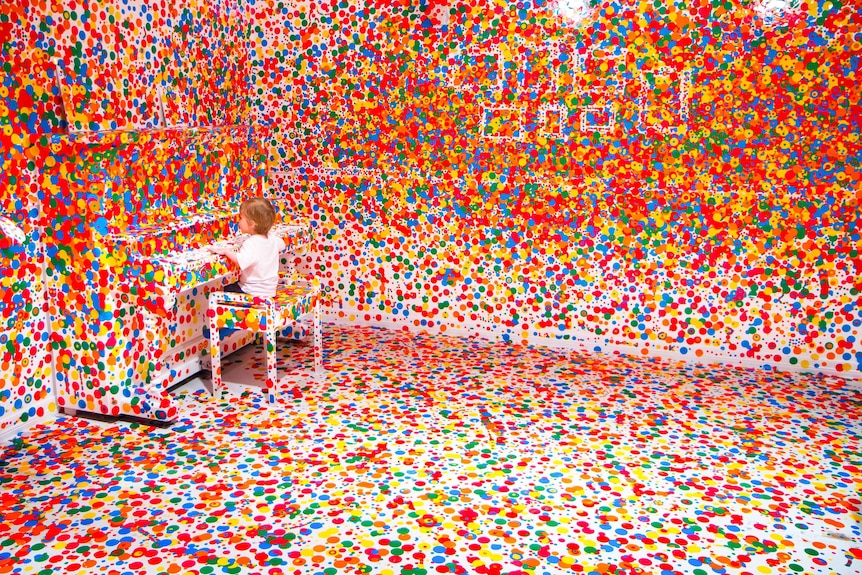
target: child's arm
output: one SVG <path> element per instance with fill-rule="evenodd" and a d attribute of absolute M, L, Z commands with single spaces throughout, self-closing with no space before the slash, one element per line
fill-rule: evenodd
<path fill-rule="evenodd" d="M 237 263 L 237 254 L 238 253 L 227 247 L 219 246 L 209 246 L 208 248 L 210 252 L 216 254 L 225 256 L 231 260 L 232 262 Z"/>

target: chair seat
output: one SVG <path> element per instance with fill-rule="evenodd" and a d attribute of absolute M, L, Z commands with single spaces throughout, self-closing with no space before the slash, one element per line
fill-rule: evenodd
<path fill-rule="evenodd" d="M 222 292 L 211 302 L 210 309 L 214 311 L 211 320 L 216 322 L 217 327 L 255 331 L 265 331 L 271 326 L 277 329 L 280 325 L 286 327 L 289 323 L 297 321 L 303 316 L 312 312 L 319 301 L 320 295 L 319 287 L 307 282 L 279 286 L 276 295 L 271 298 L 264 298 L 230 292 Z"/>
<path fill-rule="evenodd" d="M 210 326 L 210 346 L 212 366 L 212 393 L 223 391 L 220 356 L 219 329 L 229 328 L 263 333 L 267 359 L 267 378 L 263 392 L 270 402 L 275 402 L 274 391 L 278 384 L 276 364 L 276 334 L 290 326 L 302 325 L 310 319 L 314 338 L 314 374 L 319 377 L 323 372 L 320 300 L 321 290 L 318 280 L 299 279 L 292 275 L 280 276 L 275 296 L 266 298 L 231 292 L 212 292 L 209 296 L 209 308 L 207 312 Z"/>

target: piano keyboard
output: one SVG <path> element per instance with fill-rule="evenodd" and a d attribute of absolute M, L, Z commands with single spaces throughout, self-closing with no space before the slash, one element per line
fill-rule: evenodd
<path fill-rule="evenodd" d="M 176 269 L 184 267 L 191 269 L 198 267 L 216 263 L 220 261 L 224 261 L 224 257 L 213 253 L 208 249 L 211 247 L 227 247 L 233 250 L 237 250 L 241 244 L 244 236 L 228 240 L 219 241 L 204 247 L 175 252 L 159 258 L 162 262 L 170 264 Z"/>
<path fill-rule="evenodd" d="M 227 257 L 211 253 L 207 246 L 187 249 L 181 249 L 167 254 L 147 256 L 133 256 L 136 265 L 141 271 L 141 276 L 149 291 L 153 292 L 155 307 L 171 309 L 175 303 L 179 294 L 218 279 L 226 279 L 233 281 L 238 278 L 238 268 Z M 306 224 L 277 224 L 272 231 L 283 238 L 286 246 L 282 253 L 294 251 L 311 244 L 311 228 Z M 247 236 L 242 233 L 232 237 L 215 242 L 212 246 L 228 247 L 233 250 L 237 250 Z"/>

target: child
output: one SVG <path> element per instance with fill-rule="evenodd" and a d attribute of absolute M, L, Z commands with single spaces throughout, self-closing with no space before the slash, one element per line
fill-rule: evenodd
<path fill-rule="evenodd" d="M 244 240 L 238 252 L 224 247 L 210 247 L 210 252 L 225 256 L 239 265 L 241 272 L 239 281 L 224 287 L 224 291 L 245 293 L 257 297 L 270 297 L 275 296 L 278 280 L 280 253 L 285 247 L 285 243 L 279 236 L 269 233 L 275 219 L 276 213 L 271 203 L 263 198 L 253 198 L 243 202 L 240 208 L 239 229 L 250 236 Z"/>

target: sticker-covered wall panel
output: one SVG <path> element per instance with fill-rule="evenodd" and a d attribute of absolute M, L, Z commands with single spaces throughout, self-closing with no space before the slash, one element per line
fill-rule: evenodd
<path fill-rule="evenodd" d="M 185 372 L 170 358 L 191 355 L 199 346 L 173 354 L 161 348 L 182 344 L 175 322 L 188 326 L 198 313 L 196 298 L 182 298 L 178 309 L 165 294 L 169 278 L 144 260 L 214 240 L 235 229 L 233 209 L 226 206 L 244 196 L 259 193 L 263 165 L 251 124 L 247 51 L 249 26 L 244 10 L 236 2 L 104 2 L 80 4 L 31 1 L 5 6 L 0 16 L 0 47 L 3 57 L 0 96 L 0 190 L 3 305 L 0 309 L 2 352 L 0 366 L 0 432 L 54 409 L 52 383 L 56 378 L 59 407 L 167 419 L 173 408 L 151 390 L 158 372 L 181 378 Z M 145 309 L 160 319 L 143 316 Z"/>
<path fill-rule="evenodd" d="M 54 401 L 47 338 L 49 328 L 44 298 L 44 282 L 42 274 L 43 257 L 38 239 L 31 230 L 26 232 L 9 218 L 0 215 L 0 285 L 3 314 L 0 320 L 0 382 L 0 432 L 44 417 L 54 409 Z"/>
<path fill-rule="evenodd" d="M 62 107 L 53 92 L 50 57 L 39 47 L 45 40 L 38 30 L 26 32 L 24 6 L 5 6 L 0 18 L 0 136 L 0 298 L 0 434 L 51 413 L 55 409 L 48 338 L 51 327 L 45 299 L 44 260 L 40 188 L 46 183 L 38 174 L 38 168 L 50 154 L 46 147 L 40 148 L 38 134 L 48 132 L 60 122 Z"/>
<path fill-rule="evenodd" d="M 315 217 L 322 242 L 321 271 L 332 295 L 330 317 L 422 329 L 489 334 L 505 338 L 587 346 L 591 349 L 751 362 L 829 371 L 858 372 L 862 360 L 859 234 L 859 107 L 860 9 L 857 3 L 559 2 L 480 1 L 415 4 L 345 2 L 249 3 L 255 19 L 272 23 L 252 33 L 251 63 L 257 83 L 259 121 L 274 127 L 270 159 L 279 170 L 272 188 Z"/>

